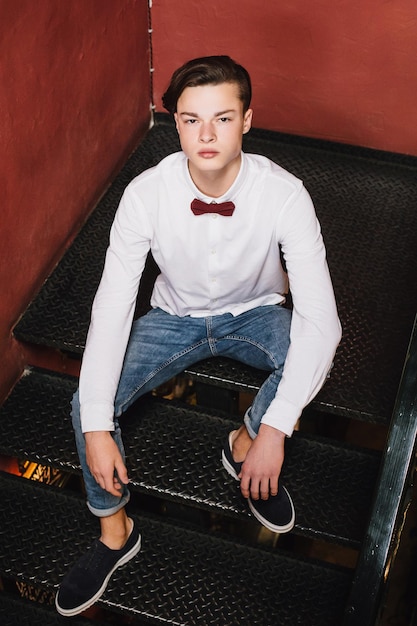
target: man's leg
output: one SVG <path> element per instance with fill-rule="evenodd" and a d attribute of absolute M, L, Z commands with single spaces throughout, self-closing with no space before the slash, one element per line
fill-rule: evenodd
<path fill-rule="evenodd" d="M 275 396 L 281 377 L 290 342 L 291 312 L 283 307 L 278 305 L 258 307 L 233 318 L 213 318 L 213 353 L 231 358 L 256 368 L 270 373 L 256 395 L 252 405 L 245 418 L 245 423 L 251 439 L 255 438 L 258 432 L 262 418 Z"/>
<path fill-rule="evenodd" d="M 101 488 L 92 475 L 86 459 L 85 437 L 81 430 L 79 392 L 74 395 L 72 406 L 72 417 L 77 447 L 86 488 L 88 508 L 100 519 L 101 533 L 100 540 L 95 542 L 89 552 L 80 559 L 66 576 L 56 597 L 56 605 L 59 612 L 67 616 L 76 615 L 90 606 L 102 595 L 114 570 L 135 555 L 140 550 L 140 535 L 125 511 L 125 506 L 129 500 L 129 492 L 126 485 L 121 485 L 120 495 L 116 496 Z M 210 355 L 204 319 L 178 318 L 156 309 L 134 322 L 115 401 L 115 431 L 110 433 L 124 461 L 125 456 L 118 418 L 137 398 L 170 379 L 191 364 Z"/>
<path fill-rule="evenodd" d="M 266 306 L 256 308 L 237 317 L 222 326 L 214 324 L 213 332 L 215 349 L 219 355 L 227 356 L 271 373 L 258 391 L 251 408 L 246 412 L 244 424 L 238 431 L 231 433 L 224 447 L 222 458 L 225 469 L 235 478 L 239 478 L 242 465 L 251 456 L 252 467 L 254 458 L 259 458 L 259 446 L 267 445 L 262 455 L 263 460 L 267 448 L 269 448 L 271 468 L 275 472 L 271 475 L 271 481 L 266 484 L 265 477 L 259 485 L 251 480 L 251 493 L 253 497 L 249 495 L 249 488 L 247 476 L 242 481 L 242 492 L 247 498 L 252 512 L 261 523 L 274 532 L 288 532 L 294 525 L 294 509 L 290 496 L 281 482 L 276 493 L 277 484 L 272 477 L 278 476 L 283 458 L 283 434 L 272 428 L 265 438 L 265 425 L 262 431 L 262 444 L 257 438 L 263 416 L 275 396 L 281 377 L 289 345 L 289 338 L 291 319 L 291 312 L 279 306 Z M 271 450 L 272 444 L 276 453 L 276 458 Z M 253 445 L 253 453 L 248 454 Z"/>
<path fill-rule="evenodd" d="M 210 355 L 206 333 L 205 319 L 187 318 L 178 318 L 156 308 L 134 323 L 126 353 L 115 401 L 115 416 L 114 423 L 115 429 L 111 434 L 124 461 L 125 455 L 118 419 L 136 399 L 180 373 L 189 365 Z M 78 452 L 83 472 L 87 496 L 87 504 L 92 513 L 101 519 L 115 513 L 126 505 L 129 499 L 128 489 L 124 487 L 119 497 L 112 495 L 100 487 L 92 475 L 88 466 L 85 453 L 85 437 L 81 430 L 79 397 L 77 392 L 74 396 L 72 404 L 72 416 Z"/>

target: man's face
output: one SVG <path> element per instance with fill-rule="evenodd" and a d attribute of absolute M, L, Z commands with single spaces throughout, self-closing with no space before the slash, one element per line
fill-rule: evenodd
<path fill-rule="evenodd" d="M 243 105 L 238 96 L 238 86 L 234 83 L 224 83 L 217 85 L 208 85 L 186 88 L 178 100 L 175 120 L 182 148 L 189 160 L 190 175 L 213 177 L 227 175 L 236 176 L 240 166 L 240 156 L 242 144 L 242 135 L 248 132 L 251 125 L 252 113 L 250 109 L 243 115 Z"/>

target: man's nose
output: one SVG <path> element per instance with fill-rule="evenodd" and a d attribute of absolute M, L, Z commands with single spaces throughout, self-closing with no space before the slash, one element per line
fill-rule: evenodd
<path fill-rule="evenodd" d="M 213 127 L 211 123 L 203 123 L 201 127 L 200 132 L 199 140 L 202 142 L 206 143 L 214 141 L 216 137 Z"/>

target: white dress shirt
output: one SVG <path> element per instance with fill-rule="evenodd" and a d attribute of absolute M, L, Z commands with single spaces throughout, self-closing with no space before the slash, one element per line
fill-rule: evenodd
<path fill-rule="evenodd" d="M 113 223 L 102 279 L 93 304 L 92 315 L 80 377 L 81 418 L 83 431 L 114 430 L 114 401 L 134 313 L 138 287 L 147 255 L 151 251 L 161 271 L 154 286 L 151 304 L 173 315 L 202 317 L 227 313 L 236 315 L 258 306 L 284 302 L 289 282 L 294 305 L 291 327 L 291 342 L 278 391 L 262 421 L 290 435 L 303 409 L 323 385 L 340 339 L 340 327 L 320 229 L 311 200 L 301 181 L 265 157 L 242 153 L 241 169 L 232 187 L 220 198 L 205 197 L 195 186 L 189 173 L 185 153 L 179 152 L 166 157 L 156 166 L 139 175 L 127 186 Z M 195 216 L 190 209 L 191 201 L 196 197 L 207 202 L 231 200 L 236 206 L 232 217 L 213 214 Z M 289 276 L 283 270 L 280 258 L 281 245 Z"/>

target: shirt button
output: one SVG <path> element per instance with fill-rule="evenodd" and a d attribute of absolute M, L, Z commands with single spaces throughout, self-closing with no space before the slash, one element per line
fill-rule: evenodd
<path fill-rule="evenodd" d="M 215 214 L 212 214 L 212 219 L 217 219 L 218 218 L 218 214 L 217 213 L 213 213 Z"/>

